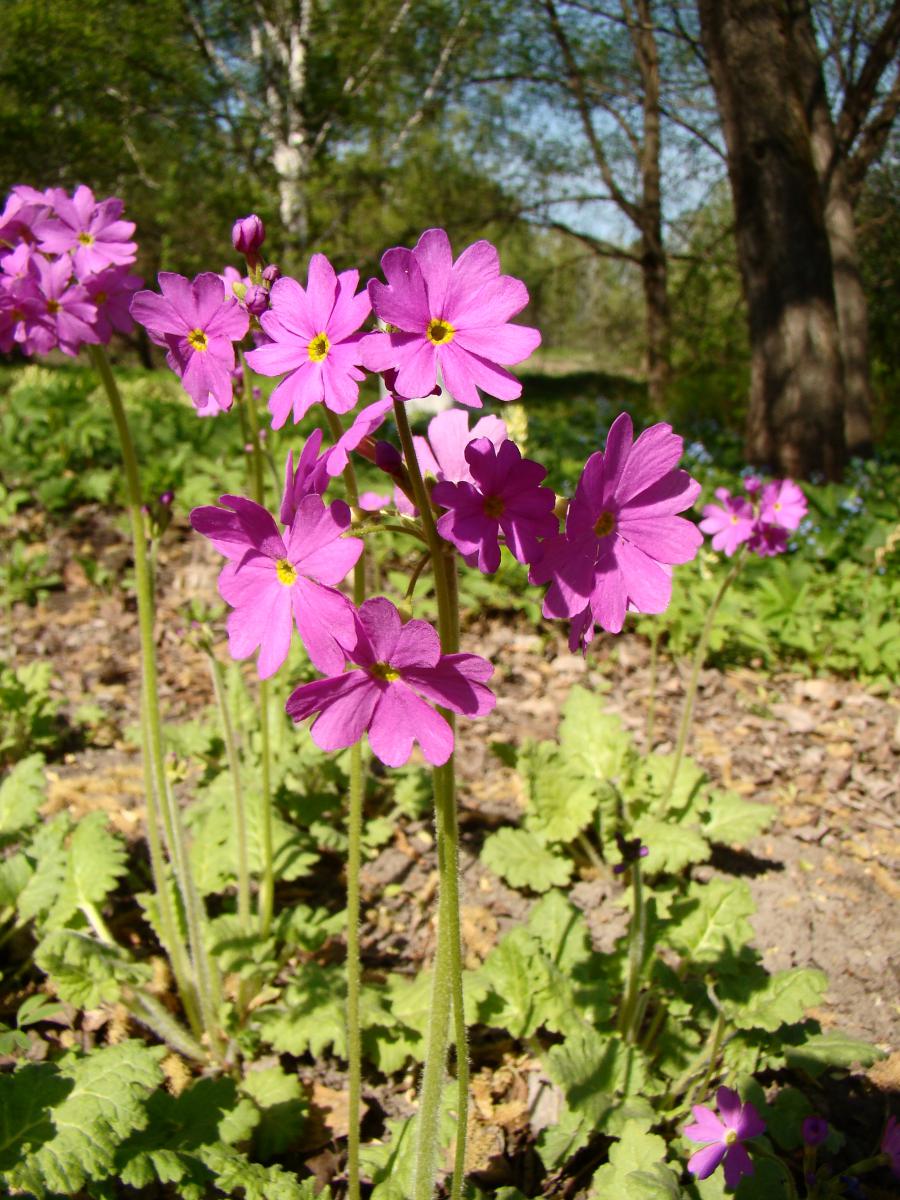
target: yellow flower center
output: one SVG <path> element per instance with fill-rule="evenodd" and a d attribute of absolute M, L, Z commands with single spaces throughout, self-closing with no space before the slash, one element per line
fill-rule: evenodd
<path fill-rule="evenodd" d="M 609 511 L 602 511 L 594 525 L 594 532 L 599 539 L 612 533 L 615 528 L 615 516 L 613 512 Z"/>
<path fill-rule="evenodd" d="M 101 290 L 96 293 L 94 297 L 94 301 L 97 306 L 101 305 L 105 303 L 108 299 L 108 295 L 106 292 Z"/>
<path fill-rule="evenodd" d="M 53 314 L 58 313 L 61 309 L 60 303 L 54 299 L 47 300 L 47 312 Z"/>
<path fill-rule="evenodd" d="M 498 519 L 503 515 L 505 506 L 501 496 L 489 496 L 485 498 L 483 505 L 483 514 L 489 518 Z"/>
<path fill-rule="evenodd" d="M 449 343 L 455 335 L 455 327 L 447 321 L 439 318 L 432 318 L 428 326 L 426 333 L 429 340 L 436 346 Z"/>
<path fill-rule="evenodd" d="M 94 236 L 87 232 L 83 232 L 79 234 L 77 239 L 79 243 L 85 246 L 90 246 L 94 244 L 95 240 Z"/>
<path fill-rule="evenodd" d="M 401 678 L 401 674 L 387 663 L 381 662 L 377 662 L 369 668 L 369 674 L 375 678 L 391 683 Z"/>
<path fill-rule="evenodd" d="M 735 526 L 738 522 L 738 520 L 737 516 L 733 515 L 730 518 L 730 523 Z"/>
<path fill-rule="evenodd" d="M 325 332 L 321 332 L 312 339 L 308 345 L 308 357 L 313 362 L 322 362 L 327 356 L 330 349 L 330 340 Z"/>
<path fill-rule="evenodd" d="M 292 563 L 287 558 L 281 558 L 276 561 L 276 572 L 278 580 L 283 586 L 288 587 L 292 586 L 296 581 L 297 577 L 297 573 Z"/>
<path fill-rule="evenodd" d="M 781 502 L 776 502 L 773 506 L 773 510 L 777 512 L 781 510 L 782 506 Z"/>
<path fill-rule="evenodd" d="M 726 1145 L 730 1146 L 734 1144 L 739 1140 L 737 1131 L 733 1129 L 728 1129 L 724 1136 L 724 1141 Z"/>
<path fill-rule="evenodd" d="M 201 352 L 207 351 L 208 347 L 208 340 L 204 331 L 198 328 L 196 328 L 189 333 L 187 339 L 190 346 L 195 350 Z"/>

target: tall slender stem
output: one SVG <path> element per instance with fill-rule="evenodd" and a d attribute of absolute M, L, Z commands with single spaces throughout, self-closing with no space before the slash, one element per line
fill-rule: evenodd
<path fill-rule="evenodd" d="M 457 1066 L 457 1131 L 454 1174 L 451 1189 L 451 1200 L 459 1200 L 465 1172 L 469 1070 L 462 976 L 462 946 L 459 900 L 459 836 L 456 806 L 454 755 L 433 772 L 441 897 L 433 995 L 419 1115 L 419 1126 L 414 1189 L 415 1200 L 431 1200 L 436 1175 L 440 1114 L 440 1097 L 446 1065 L 449 1006 L 452 998 Z M 395 398 L 394 413 L 416 503 L 431 556 L 438 607 L 438 623 L 443 653 L 456 653 L 459 645 L 459 625 L 455 566 L 437 529 L 416 453 L 408 418 L 403 403 Z M 455 731 L 455 715 L 441 708 L 440 712 Z"/>
<path fill-rule="evenodd" d="M 170 791 L 165 770 L 159 705 L 154 633 L 154 608 L 142 510 L 142 498 L 137 460 L 123 403 L 107 357 L 101 346 L 88 346 L 91 360 L 100 377 L 109 401 L 119 437 L 124 466 L 134 549 L 135 581 L 141 650 L 142 682 L 147 739 L 154 803 L 148 798 L 148 824 L 161 815 L 183 900 L 200 1010 L 213 1053 L 218 1056 L 221 1047 L 216 1006 L 217 990 L 203 936 L 203 921 L 199 901 L 190 871 L 179 810 Z M 161 905 L 165 903 L 159 891 Z"/>
<path fill-rule="evenodd" d="M 690 731 L 694 704 L 700 672 L 704 664 L 710 636 L 718 610 L 727 591 L 738 575 L 744 560 L 745 546 L 741 546 L 736 554 L 732 567 L 724 578 L 707 613 L 703 627 L 695 649 L 678 732 L 671 773 L 663 798 L 663 807 L 669 802 L 676 786 L 677 778 Z"/>
<path fill-rule="evenodd" d="M 250 887 L 246 827 L 246 818 L 239 757 L 225 690 L 224 675 L 221 664 L 210 647 L 207 652 L 215 697 L 219 710 L 232 784 L 237 851 L 238 914 L 242 934 L 250 935 Z"/>
<path fill-rule="evenodd" d="M 259 823 L 260 827 L 262 865 L 258 906 L 258 914 L 261 937 L 266 938 L 270 931 L 274 910 L 274 866 L 272 820 L 271 769 L 271 748 L 269 710 L 269 688 L 267 680 L 259 680 L 259 693 L 261 762 Z M 265 507 L 265 479 L 259 420 L 253 393 L 251 373 L 245 358 L 241 353 L 244 397 L 242 409 L 249 425 L 251 450 L 250 475 L 253 498 L 260 506 Z"/>
<path fill-rule="evenodd" d="M 637 1033 L 635 1018 L 642 971 L 644 963 L 646 940 L 646 911 L 643 896 L 642 880 L 640 858 L 633 862 L 631 867 L 633 891 L 633 909 L 631 925 L 629 933 L 629 972 L 627 986 L 619 1015 L 618 1028 L 628 1042 L 635 1042 Z"/>
<path fill-rule="evenodd" d="M 654 741 L 655 727 L 656 695 L 658 683 L 658 659 L 659 623 L 655 621 L 652 628 L 650 651 L 650 668 L 649 693 L 647 711 L 646 731 L 647 751 L 652 753 Z"/>

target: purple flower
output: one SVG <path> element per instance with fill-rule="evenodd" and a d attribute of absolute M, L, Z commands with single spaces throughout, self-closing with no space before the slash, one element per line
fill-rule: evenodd
<path fill-rule="evenodd" d="M 102 344 L 108 344 L 114 331 L 128 334 L 135 323 L 129 311 L 134 292 L 141 288 L 144 282 L 142 278 L 131 273 L 128 265 L 110 267 L 85 279 L 84 286 L 90 302 L 96 307 L 95 330 Z"/>
<path fill-rule="evenodd" d="M 749 543 L 749 549 L 761 557 L 775 556 L 786 551 L 788 543 L 788 534 L 786 529 L 779 525 L 766 523 L 760 520 L 755 520 Z"/>
<path fill-rule="evenodd" d="M 321 402 L 334 412 L 343 413 L 353 408 L 358 401 L 358 384 L 364 378 L 358 329 L 371 311 L 366 292 L 356 293 L 359 275 L 355 269 L 336 274 L 325 255 L 315 254 L 311 259 L 306 290 L 291 277 L 282 277 L 272 287 L 270 295 L 271 308 L 260 319 L 261 327 L 272 342 L 248 353 L 247 360 L 262 375 L 273 376 L 288 372 L 270 396 L 269 406 L 273 416 L 272 428 L 281 428 L 292 411 L 294 423 L 298 423 L 313 404 Z"/>
<path fill-rule="evenodd" d="M 244 659 L 260 648 L 257 668 L 260 678 L 268 678 L 282 665 L 288 653 L 294 623 L 314 665 L 323 672 L 341 671 L 345 663 L 344 643 L 352 643 L 354 634 L 353 607 L 335 587 L 355 564 L 363 550 L 362 540 L 343 536 L 350 523 L 350 509 L 339 500 L 328 509 L 320 496 L 311 494 L 301 499 L 283 539 L 271 514 L 250 499 L 227 495 L 219 498 L 225 509 L 209 506 L 195 508 L 189 516 L 194 529 L 210 539 L 214 547 L 229 559 L 219 576 L 219 594 L 234 610 L 228 617 L 229 648 L 233 658 Z"/>
<path fill-rule="evenodd" d="M 311 730 L 313 739 L 322 750 L 341 749 L 356 743 L 367 730 L 372 753 L 388 766 L 401 766 L 409 760 L 415 740 L 419 742 L 425 759 L 434 766 L 444 764 L 453 752 L 454 738 L 449 724 L 430 704 L 437 704 L 466 716 L 484 715 L 494 707 L 495 697 L 485 684 L 494 671 L 489 661 L 471 653 L 442 655 L 437 631 L 421 620 L 411 620 L 403 626 L 395 606 L 383 597 L 367 600 L 356 613 L 356 636 L 347 656 L 361 668 L 297 687 L 286 703 L 286 711 L 297 722 L 318 713 Z"/>
<path fill-rule="evenodd" d="M 438 482 L 431 492 L 435 503 L 450 510 L 438 519 L 437 531 L 485 574 L 493 574 L 500 566 L 499 533 L 503 533 L 507 546 L 517 561 L 531 563 L 540 553 L 540 540 L 558 533 L 559 523 L 553 512 L 556 499 L 553 489 L 539 486 L 546 476 L 546 469 L 529 459 L 523 459 L 518 447 L 507 439 L 497 448 L 485 437 L 469 443 L 464 451 L 474 482 Z"/>
<path fill-rule="evenodd" d="M 205 415 L 230 409 L 233 398 L 232 375 L 235 365 L 234 343 L 247 333 L 249 318 L 235 299 L 227 297 L 225 286 L 220 276 L 212 273 L 199 274 L 193 282 L 175 273 L 161 272 L 158 277 L 162 295 L 147 291 L 138 292 L 131 304 L 131 315 L 146 327 L 153 341 L 168 348 L 167 361 L 179 377 L 198 410 Z"/>
<path fill-rule="evenodd" d="M 93 327 L 97 314 L 85 287 L 72 281 L 72 264 L 67 255 L 52 261 L 39 256 L 35 261 L 39 280 L 39 288 L 45 308 L 41 323 L 46 331 L 45 339 L 35 329 L 35 343 L 38 353 L 47 353 L 53 346 L 70 356 L 76 357 L 82 344 L 96 344 L 100 340 Z"/>
<path fill-rule="evenodd" d="M 38 289 L 36 267 L 34 272 L 22 277 L 0 275 L 0 351 L 7 352 L 15 345 L 25 354 L 45 353 L 54 346 L 54 337 L 43 321 L 46 311 L 46 300 Z"/>
<path fill-rule="evenodd" d="M 343 472 L 348 464 L 350 451 L 356 450 L 374 431 L 380 427 L 392 405 L 390 398 L 383 398 L 360 410 L 352 424 L 326 453 L 328 476 L 335 477 Z"/>
<path fill-rule="evenodd" d="M 0 243 L 11 245 L 20 240 L 31 243 L 35 240 L 34 226 L 51 214 L 51 205 L 45 194 L 37 192 L 33 189 L 21 185 L 13 188 L 0 215 Z"/>
<path fill-rule="evenodd" d="M 790 531 L 797 529 L 807 512 L 807 501 L 801 489 L 790 479 L 771 481 L 763 487 L 760 499 L 760 519 L 764 522 L 779 526 Z"/>
<path fill-rule="evenodd" d="M 137 244 L 129 240 L 135 229 L 134 222 L 120 220 L 125 204 L 119 199 L 113 197 L 97 203 L 90 188 L 80 185 L 71 198 L 59 190 L 54 195 L 55 216 L 35 223 L 34 231 L 41 251 L 52 255 L 72 253 L 76 276 L 81 280 L 111 265 L 125 265 L 135 261 Z"/>
<path fill-rule="evenodd" d="M 232 230 L 232 242 L 235 250 L 249 258 L 255 258 L 265 239 L 265 227 L 261 218 L 255 213 L 235 221 Z"/>
<path fill-rule="evenodd" d="M 523 282 L 500 274 L 498 250 L 482 240 L 468 247 L 454 263 L 448 235 L 441 228 L 424 231 L 414 249 L 393 248 L 381 258 L 386 285 L 372 279 L 368 286 L 373 309 L 379 318 L 395 330 L 370 334 L 364 339 L 364 366 L 373 371 L 397 370 L 396 387 L 401 396 L 426 396 L 435 386 L 439 369 L 447 389 L 457 402 L 476 409 L 482 407 L 478 389 L 505 401 L 521 396 L 522 384 L 499 364 L 510 365 L 526 359 L 541 342 L 538 330 L 508 323 L 529 301 Z"/>
<path fill-rule="evenodd" d="M 803 1119 L 801 1130 L 803 1142 L 810 1147 L 818 1147 L 826 1141 L 829 1134 L 829 1125 L 825 1119 L 816 1115 L 810 1115 Z"/>
<path fill-rule="evenodd" d="M 900 1179 L 900 1124 L 893 1115 L 888 1118 L 886 1127 L 880 1143 L 881 1152 L 888 1156 L 891 1172 L 896 1178 Z"/>
<path fill-rule="evenodd" d="M 269 291 L 266 287 L 258 285 L 249 285 L 243 298 L 243 303 L 250 315 L 259 318 L 269 309 Z"/>
<path fill-rule="evenodd" d="M 531 582 L 550 584 L 543 607 L 545 617 L 572 618 L 571 645 L 584 645 L 592 639 L 594 622 L 611 633 L 620 632 L 628 606 L 645 613 L 660 613 L 667 608 L 671 594 L 671 565 L 691 561 L 702 542 L 702 534 L 692 522 L 675 515 L 690 506 L 700 491 L 700 485 L 676 465 L 684 444 L 668 424 L 657 424 L 644 431 L 632 445 L 632 421 L 624 412 L 615 420 L 608 434 L 605 453 L 597 452 L 589 458 L 568 510 L 565 533 L 545 542 L 543 557 L 532 567 Z"/>
<path fill-rule="evenodd" d="M 271 286 L 283 275 L 280 269 L 275 263 L 270 263 L 262 270 L 262 279 Z"/>
<path fill-rule="evenodd" d="M 745 490 L 750 496 L 755 497 L 760 491 L 762 487 L 762 480 L 757 475 L 749 475 L 744 478 L 743 482 Z"/>
<path fill-rule="evenodd" d="M 716 1093 L 716 1101 L 722 1120 L 706 1106 L 692 1106 L 696 1123 L 684 1129 L 685 1136 L 693 1141 L 711 1143 L 692 1155 L 688 1164 L 688 1170 L 700 1179 L 708 1178 L 724 1160 L 725 1183 L 728 1188 L 735 1188 L 743 1175 L 754 1174 L 754 1165 L 743 1145 L 745 1140 L 762 1134 L 767 1127 L 751 1102 L 742 1103 L 736 1091 L 721 1086 Z"/>
<path fill-rule="evenodd" d="M 712 547 L 716 550 L 724 550 L 726 557 L 731 557 L 740 545 L 750 539 L 754 526 L 753 506 L 746 498 L 732 495 L 725 487 L 719 487 L 715 493 L 721 504 L 708 504 L 703 509 L 703 518 L 698 526 L 704 533 L 712 535 Z"/>
<path fill-rule="evenodd" d="M 293 459 L 293 452 L 289 450 L 285 465 L 285 482 L 280 511 L 281 523 L 287 526 L 292 523 L 298 506 L 304 497 L 311 494 L 324 495 L 331 478 L 327 469 L 328 450 L 323 454 L 319 453 L 323 435 L 319 428 L 313 430 L 305 443 L 295 469 Z"/>

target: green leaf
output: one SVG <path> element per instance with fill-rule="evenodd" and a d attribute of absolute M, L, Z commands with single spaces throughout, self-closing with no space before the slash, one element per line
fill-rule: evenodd
<path fill-rule="evenodd" d="M 577 685 L 572 689 L 563 706 L 563 713 L 560 729 L 560 740 L 565 760 L 571 769 L 585 778 L 600 783 L 619 779 L 629 764 L 631 752 L 631 739 L 618 716 L 605 710 L 603 698 Z"/>
<path fill-rule="evenodd" d="M 650 874 L 665 872 L 679 874 L 690 864 L 705 862 L 709 857 L 711 847 L 695 826 L 686 826 L 671 820 L 665 821 L 644 813 L 634 822 L 630 832 L 632 836 L 639 837 L 650 851 L 643 862 L 643 870 Z"/>
<path fill-rule="evenodd" d="M 543 892 L 554 886 L 564 886 L 570 878 L 573 868 L 570 861 L 555 854 L 538 840 L 534 834 L 529 831 L 504 827 L 486 838 L 481 854 L 482 862 L 513 887 L 530 889 L 537 892 Z"/>
<path fill-rule="evenodd" d="M 47 927 L 62 926 L 83 906 L 99 906 L 114 887 L 119 877 L 126 873 L 126 851 L 123 841 L 108 831 L 106 814 L 95 811 L 78 822 L 71 836 L 68 848 L 68 866 L 57 898 L 47 917 Z"/>
<path fill-rule="evenodd" d="M 598 1197 L 606 1197 L 624 1200 L 680 1200 L 681 1194 L 678 1175 L 666 1165 L 666 1142 L 660 1137 L 647 1132 L 637 1122 L 630 1122 L 624 1126 L 620 1139 L 610 1149 L 609 1162 L 598 1169 L 593 1176 L 594 1194 Z"/>
<path fill-rule="evenodd" d="M 713 879 L 707 884 L 694 882 L 690 885 L 684 899 L 673 904 L 671 920 L 664 926 L 663 937 L 682 956 L 698 963 L 715 961 L 726 951 L 734 951 L 752 938 L 754 930 L 746 918 L 756 911 L 748 884 L 742 880 Z"/>
<path fill-rule="evenodd" d="M 33 753 L 16 764 L 0 785 L 0 841 L 7 839 L 32 825 L 36 821 L 39 808 L 45 797 L 46 787 L 43 755 Z"/>
<path fill-rule="evenodd" d="M 248 1072 L 241 1084 L 241 1090 L 251 1097 L 261 1111 L 261 1118 L 254 1134 L 254 1145 L 260 1157 L 265 1160 L 285 1150 L 296 1140 L 304 1124 L 309 1110 L 297 1075 L 289 1075 L 278 1066 L 268 1068 Z"/>
<path fill-rule="evenodd" d="M 649 805 L 658 817 L 665 818 L 675 811 L 683 811 L 693 807 L 701 796 L 705 773 L 690 757 L 682 757 L 673 791 L 665 808 L 660 801 L 668 789 L 673 763 L 673 755 L 650 754 L 643 759 L 632 783 L 629 788 L 630 794 L 638 798 L 649 795 L 657 798 L 657 802 Z"/>
<path fill-rule="evenodd" d="M 24 852 L 18 852 L 5 859 L 0 860 L 0 908 L 17 905 L 20 896 L 28 884 L 33 874 L 33 870 Z"/>
<path fill-rule="evenodd" d="M 526 744 L 520 752 L 518 758 L 518 769 L 524 780 L 527 798 L 526 827 L 544 842 L 570 842 L 590 824 L 597 805 L 597 792 L 591 782 L 580 778 L 570 770 L 566 757 L 555 744 L 548 742 Z"/>
<path fill-rule="evenodd" d="M 810 969 L 791 969 L 765 977 L 760 986 L 750 989 L 742 987 L 742 983 L 752 982 L 752 975 L 742 974 L 735 979 L 725 976 L 719 989 L 723 1011 L 731 1023 L 739 1029 L 759 1028 L 772 1033 L 781 1026 L 801 1021 L 808 1010 L 816 1006 L 821 1000 L 828 987 L 827 976 L 821 971 Z"/>
<path fill-rule="evenodd" d="M 744 845 L 765 830 L 773 820 L 774 806 L 744 799 L 732 791 L 714 791 L 709 796 L 707 812 L 704 816 L 703 832 L 710 842 L 726 845 Z"/>
<path fill-rule="evenodd" d="M 387 1137 L 382 1144 L 371 1142 L 361 1148 L 360 1159 L 363 1172 L 370 1177 L 374 1185 L 370 1200 L 406 1200 L 413 1195 L 413 1181 L 418 1115 L 411 1118 L 387 1121 Z M 455 1083 L 449 1083 L 442 1091 L 438 1134 L 439 1144 L 443 1152 L 438 1154 L 439 1165 L 449 1157 L 447 1152 L 457 1125 L 456 1105 L 457 1091 Z"/>
<path fill-rule="evenodd" d="M 564 1091 L 567 1103 L 572 1110 L 582 1114 L 593 1128 L 604 1128 L 604 1119 L 614 1105 L 616 1097 L 640 1095 L 646 1081 L 646 1073 L 643 1056 L 636 1047 L 627 1046 L 619 1036 L 604 1037 L 594 1029 L 586 1027 L 567 1037 L 564 1043 L 553 1047 L 547 1056 L 546 1067 L 548 1074 Z"/>
<path fill-rule="evenodd" d="M 89 1180 L 101 1180 L 114 1171 L 116 1149 L 129 1134 L 144 1127 L 148 1119 L 146 1099 L 163 1079 L 157 1062 L 166 1051 L 132 1040 L 113 1046 L 95 1048 L 85 1057 L 69 1055 L 57 1066 L 42 1067 L 67 1088 L 67 1094 L 59 1097 L 59 1083 L 50 1084 L 40 1080 L 40 1099 L 33 1099 L 35 1076 L 22 1070 L 3 1081 L 22 1093 L 13 1109 L 18 1136 L 29 1148 L 23 1155 L 20 1143 L 17 1163 L 7 1174 L 9 1184 L 43 1198 L 47 1193 L 69 1195 L 79 1192 Z M 41 1125 L 37 1109 L 43 1109 L 45 1123 L 52 1122 L 53 1134 L 35 1139 L 35 1124 L 46 1135 L 46 1124 Z M 3 1143 L 8 1143 L 10 1127 L 8 1116 L 4 1121 Z M 51 1085 L 57 1089 L 57 1099 L 50 1097 Z M 20 1129 L 25 1117 L 32 1129 Z"/>
<path fill-rule="evenodd" d="M 872 1044 L 848 1036 L 839 1032 L 812 1033 L 800 1046 L 786 1048 L 785 1056 L 790 1066 L 804 1070 L 813 1077 L 817 1077 L 830 1067 L 849 1069 L 857 1065 L 866 1068 L 885 1056 L 884 1052 Z"/>
<path fill-rule="evenodd" d="M 345 1006 L 346 1002 L 346 985 L 343 971 L 336 967 L 324 968 L 313 962 L 303 965 L 301 977 L 286 989 L 282 1003 L 258 1009 L 258 1021 L 263 1040 L 277 1051 L 299 1056 L 308 1052 L 319 1058 L 330 1045 L 336 1055 L 346 1056 Z"/>
<path fill-rule="evenodd" d="M 582 912 L 573 905 L 560 890 L 552 890 L 539 899 L 530 911 L 526 925 L 528 931 L 554 965 L 569 976 L 576 967 L 585 965 L 596 957 L 592 951 L 587 923 Z"/>
<path fill-rule="evenodd" d="M 490 988 L 478 1006 L 479 1022 L 506 1029 L 514 1038 L 528 1038 L 543 1025 L 556 1026 L 571 1013 L 571 996 L 564 978 L 541 953 L 539 945 L 524 928 L 518 927 L 509 932 L 491 952 L 477 974 Z"/>

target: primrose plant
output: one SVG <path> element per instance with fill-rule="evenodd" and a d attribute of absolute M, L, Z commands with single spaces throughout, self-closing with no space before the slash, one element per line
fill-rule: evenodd
<path fill-rule="evenodd" d="M 695 846 L 708 849 L 715 824 L 747 820 L 742 801 L 685 800 L 681 767 L 695 688 L 715 610 L 747 551 L 768 557 L 785 549 L 806 508 L 802 492 L 789 481 L 746 484 L 746 497 L 718 493 L 699 526 L 685 516 L 701 486 L 679 464 L 683 439 L 661 422 L 637 435 L 623 412 L 612 423 L 603 449 L 588 457 L 571 500 L 557 497 L 507 424 L 492 414 L 469 422 L 485 396 L 513 402 L 523 386 L 508 368 L 522 362 L 540 345 L 538 331 L 514 320 L 529 303 L 524 283 L 501 272 L 497 249 L 476 241 L 454 259 L 447 233 L 428 229 L 413 248 L 388 249 L 381 262 L 384 277 L 360 288 L 359 271 L 337 271 L 323 254 L 313 254 L 304 284 L 264 261 L 265 229 L 259 216 L 237 220 L 232 243 L 245 260 L 246 275 L 230 267 L 193 278 L 163 271 L 157 293 L 130 272 L 137 250 L 118 199 L 98 202 L 84 186 L 71 197 L 57 189 L 13 191 L 0 218 L 0 349 L 42 355 L 55 347 L 72 356 L 86 347 L 108 398 L 121 442 L 134 553 L 142 657 L 141 728 L 154 896 L 147 903 L 182 1001 L 185 1025 L 140 986 L 139 971 L 116 994 L 147 1025 L 180 1053 L 226 1073 L 243 1045 L 227 1018 L 220 964 L 210 951 L 210 922 L 194 876 L 182 815 L 166 770 L 154 638 L 153 554 L 165 521 L 148 520 L 126 413 L 103 348 L 114 332 L 144 326 L 178 375 L 199 416 L 221 418 L 237 409 L 242 445 L 248 447 L 248 495 L 227 494 L 189 514 L 192 526 L 225 560 L 217 582 L 227 617 L 229 655 L 237 661 L 257 656 L 259 741 L 258 811 L 250 815 L 243 788 L 221 665 L 206 631 L 196 639 L 207 652 L 232 776 L 238 931 L 244 942 L 266 941 L 276 914 L 270 698 L 301 724 L 322 752 L 348 751 L 346 1049 L 349 1068 L 348 1194 L 359 1200 L 363 1166 L 360 1136 L 364 1019 L 359 948 L 363 800 L 371 757 L 388 768 L 404 768 L 417 748 L 431 767 L 439 874 L 436 944 L 413 1153 L 401 1191 L 415 1200 L 431 1200 L 441 1171 L 451 1042 L 455 1055 L 455 1152 L 449 1195 L 460 1200 L 467 1168 L 469 1069 L 460 898 L 455 758 L 458 717 L 476 720 L 492 711 L 494 665 L 460 646 L 460 568 L 492 576 L 506 551 L 544 588 L 543 616 L 568 622 L 571 649 L 586 651 L 598 629 L 619 633 L 629 612 L 660 614 L 670 605 L 674 566 L 691 561 L 707 533 L 734 562 L 706 620 L 687 693 L 680 735 L 667 785 L 653 762 L 645 767 L 608 724 L 609 748 L 578 744 L 571 791 L 588 815 L 572 821 L 566 812 L 523 832 L 538 859 L 553 866 L 553 842 L 580 841 L 595 808 L 608 816 L 599 838 L 631 885 L 631 918 L 624 953 L 616 961 L 622 991 L 615 1011 L 597 991 L 574 992 L 558 966 L 540 955 L 549 931 L 575 928 L 581 918 L 557 892 L 519 933 L 518 953 L 551 981 L 540 1000 L 548 1029 L 566 1036 L 547 1061 L 568 1094 L 584 1093 L 583 1079 L 633 1078 L 650 1095 L 671 1130 L 695 1098 L 702 1098 L 723 1062 L 727 1028 L 743 1029 L 738 1002 L 715 999 L 713 1032 L 690 1030 L 665 1083 L 651 1086 L 649 1063 L 666 1059 L 675 1030 L 696 1003 L 691 954 L 702 964 L 711 939 L 686 933 L 695 900 L 679 901 L 670 891 L 645 896 L 642 873 L 689 862 Z M 726 1086 L 717 1091 L 719 1113 L 694 1105 L 695 1123 L 683 1131 L 701 1145 L 687 1164 L 698 1180 L 723 1167 L 729 1188 L 754 1170 L 753 1156 L 766 1153 L 758 1111 Z M 402 535 L 419 551 L 402 597 L 367 594 L 384 531 Z M 262 429 L 253 372 L 278 380 L 268 400 L 272 432 L 292 427 L 312 413 L 321 423 L 301 444 L 285 445 L 283 475 L 273 457 L 273 433 Z M 412 434 L 407 401 L 444 390 L 455 404 L 429 422 L 427 437 Z M 589 1117 L 573 1101 L 565 1125 L 569 1149 L 584 1146 L 605 1107 L 592 1097 Z M 542 744 L 523 755 L 521 770 L 566 780 L 560 748 Z M 658 1137 L 622 1122 L 612 1129 L 624 1158 L 654 1153 Z M 437 626 L 411 616 L 419 580 L 429 570 L 437 606 Z M 296 634 L 319 678 L 280 682 Z M 80 908 L 107 956 L 120 953 L 96 906 L 86 895 Z M 597 1172 L 598 1195 L 631 1194 L 613 1160 Z M 237 1023 L 250 1021 L 258 978 L 243 977 L 237 994 Z M 360 492 L 355 468 L 362 459 L 385 476 L 385 490 Z M 571 966 L 602 973 L 601 959 L 574 935 Z M 654 942 L 666 939 L 683 960 L 677 972 L 653 965 Z M 888 1128 L 876 1165 L 896 1164 L 896 1129 Z M 809 980 L 786 1009 L 793 1019 L 817 996 Z M 261 846 L 255 913 L 250 826 Z M 677 822 L 699 812 L 709 839 Z M 607 754 L 618 762 L 614 787 L 596 756 Z M 473 993 L 491 1001 L 491 963 Z M 616 1043 L 598 1043 L 599 1020 L 615 1031 Z M 675 794 L 673 846 L 663 846 Z M 377 381 L 379 399 L 364 398 L 362 387 Z M 623 804 L 637 818 L 631 831 L 622 823 Z M 647 1120 L 647 1100 L 628 1110 Z M 345 499 L 328 496 L 340 476 Z"/>

